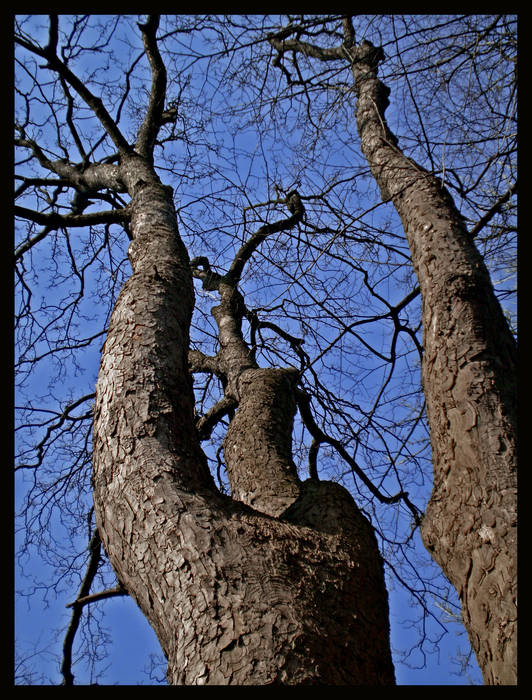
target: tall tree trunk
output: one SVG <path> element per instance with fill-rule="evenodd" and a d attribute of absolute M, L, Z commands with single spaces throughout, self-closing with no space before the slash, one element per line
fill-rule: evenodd
<path fill-rule="evenodd" d="M 133 270 L 116 303 L 102 355 L 97 387 L 94 426 L 94 501 L 100 537 L 120 581 L 137 602 L 157 634 L 168 661 L 168 679 L 171 684 L 326 684 L 331 685 L 394 684 L 389 641 L 388 608 L 382 563 L 372 528 L 343 487 L 327 482 L 299 482 L 287 458 L 276 465 L 270 462 L 270 448 L 253 460 L 256 436 L 250 430 L 246 382 L 266 379 L 251 364 L 234 383 L 239 416 L 226 445 L 226 451 L 242 452 L 244 470 L 235 482 L 242 483 L 242 474 L 252 469 L 260 484 L 273 464 L 273 494 L 242 487 L 239 497 L 253 503 L 257 497 L 259 510 L 217 492 L 200 447 L 193 415 L 193 392 L 188 370 L 189 326 L 194 300 L 188 256 L 179 236 L 171 194 L 139 160 L 121 164 L 132 200 L 130 260 Z M 293 417 L 293 406 L 287 398 L 285 416 Z M 283 435 L 278 455 L 288 457 Z M 232 472 L 239 473 L 238 456 L 233 456 Z M 279 470 L 288 477 L 274 486 Z"/>
<path fill-rule="evenodd" d="M 356 120 L 363 150 L 384 199 L 392 201 L 402 221 L 421 291 L 424 335 L 423 381 L 433 454 L 434 487 L 422 524 L 422 539 L 460 595 L 464 622 L 487 684 L 516 684 L 516 346 L 493 290 L 487 270 L 451 198 L 441 181 L 402 153 L 384 118 L 390 90 L 377 78 L 377 68 L 384 55 L 381 49 L 365 41 L 349 48 L 357 98 Z"/>
<path fill-rule="evenodd" d="M 516 344 L 497 301 L 485 265 L 451 197 L 441 181 L 402 153 L 384 117 L 390 91 L 378 78 L 378 65 L 384 58 L 384 51 L 365 40 L 355 46 L 353 27 L 349 17 L 344 18 L 344 45 L 324 48 L 291 37 L 297 30 L 291 26 L 267 37 L 280 55 L 292 50 L 323 61 L 350 60 L 357 99 L 356 120 L 362 149 L 384 201 L 392 201 L 401 219 L 421 291 L 424 335 L 423 381 L 433 454 L 434 486 L 421 526 L 423 541 L 459 594 L 464 622 L 486 684 L 515 684 L 517 676 L 516 545 L 517 498 L 516 431 Z"/>

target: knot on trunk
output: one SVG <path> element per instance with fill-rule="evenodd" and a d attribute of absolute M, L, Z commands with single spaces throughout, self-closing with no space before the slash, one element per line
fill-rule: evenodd
<path fill-rule="evenodd" d="M 335 535 L 344 535 L 351 538 L 354 543 L 362 538 L 372 539 L 373 535 L 373 528 L 367 519 L 361 512 L 355 503 L 351 495 L 344 487 L 337 483 L 329 481 L 318 481 L 314 479 L 309 479 L 301 484 L 299 497 L 293 502 L 281 516 L 282 520 L 298 525 Z"/>
<path fill-rule="evenodd" d="M 378 64 L 386 58 L 382 47 L 373 45 L 369 40 L 363 39 L 356 48 L 350 50 L 354 61 L 367 64 L 371 69 L 375 70 L 378 68 Z"/>

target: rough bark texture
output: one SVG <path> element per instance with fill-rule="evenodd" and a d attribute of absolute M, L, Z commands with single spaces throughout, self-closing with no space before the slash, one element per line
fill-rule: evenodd
<path fill-rule="evenodd" d="M 222 302 L 211 310 L 219 328 L 220 350 L 217 357 L 219 372 L 223 379 L 226 397 L 233 399 L 239 408 L 229 425 L 224 443 L 225 461 L 233 498 L 243 502 L 262 512 L 275 516 L 280 515 L 299 495 L 300 483 L 292 457 L 292 435 L 293 419 L 296 411 L 295 392 L 297 373 L 287 369 L 259 368 L 243 339 L 241 332 L 242 319 L 245 312 L 244 301 L 235 283 L 222 280 L 218 287 Z"/>
<path fill-rule="evenodd" d="M 314 480 L 300 484 L 292 470 L 286 433 L 294 413 L 290 384 L 283 370 L 268 373 L 235 360 L 239 354 L 234 334 L 220 341 L 233 343 L 223 359 L 233 387 L 240 405 L 225 449 L 240 451 L 231 469 L 241 473 L 235 483 L 242 501 L 259 499 L 263 509 L 277 514 L 288 503 L 293 504 L 278 519 L 216 492 L 197 438 L 193 412 L 193 393 L 188 370 L 188 329 L 193 306 L 192 280 L 187 254 L 179 238 L 170 190 L 162 185 L 142 160 L 134 157 L 122 161 L 122 176 L 132 197 L 130 259 L 134 271 L 118 297 L 103 352 L 97 386 L 94 428 L 94 497 L 96 518 L 101 538 L 118 578 L 139 605 L 156 632 L 168 661 L 168 679 L 171 684 L 327 684 L 331 685 L 394 684 L 394 675 L 389 644 L 388 608 L 382 563 L 372 528 L 342 486 Z M 289 475 L 273 495 L 242 480 L 246 471 L 252 469 L 259 484 L 277 478 L 279 471 Z M 268 430 L 275 432 L 274 402 L 283 394 L 283 432 L 261 453 Z M 248 395 L 248 387 L 260 387 L 273 421 L 262 424 L 253 398 Z M 236 320 L 222 309 L 217 313 L 222 329 Z M 278 497 L 286 498 L 281 508 Z"/>
<path fill-rule="evenodd" d="M 239 382 L 240 398 L 238 411 L 228 427 L 224 448 L 225 458 L 233 497 L 263 512 L 276 516 L 281 514 L 299 496 L 299 481 L 292 457 L 292 428 L 296 406 L 294 396 L 294 379 L 290 370 L 274 369 L 249 369 L 242 374 Z"/>
<path fill-rule="evenodd" d="M 357 122 L 362 148 L 384 199 L 391 199 L 402 220 L 421 290 L 424 337 L 423 381 L 433 454 L 434 487 L 422 524 L 423 540 L 459 593 L 464 620 L 486 684 L 515 684 L 516 680 L 516 347 L 492 287 L 488 272 L 450 196 L 439 180 L 402 154 L 384 119 L 389 90 L 377 77 L 378 62 L 383 59 L 383 50 L 365 41 L 349 49 L 357 97 Z"/>

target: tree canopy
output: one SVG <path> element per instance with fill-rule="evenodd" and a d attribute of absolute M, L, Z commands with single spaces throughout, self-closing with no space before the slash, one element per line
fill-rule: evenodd
<path fill-rule="evenodd" d="M 349 64 L 333 53 L 344 38 L 339 15 L 244 16 L 170 15 L 161 17 L 156 45 L 168 78 L 163 106 L 150 103 L 154 55 L 143 45 L 138 16 L 60 15 L 56 24 L 44 15 L 16 16 L 15 123 L 15 298 L 17 581 L 21 617 L 26 599 L 33 616 L 57 598 L 64 604 L 75 600 L 86 573 L 93 527 L 91 472 L 92 405 L 100 352 L 117 295 L 131 271 L 126 252 L 131 238 L 127 221 L 115 213 L 128 207 L 128 197 L 120 187 L 74 186 L 76 172 L 86 174 L 93 164 L 115 164 L 121 137 L 128 142 L 155 137 L 154 166 L 163 184 L 172 186 L 180 233 L 191 260 L 196 299 L 191 331 L 191 365 L 196 401 L 197 426 L 213 478 L 223 494 L 228 490 L 223 443 L 233 406 L 222 403 L 223 388 L 215 372 L 194 371 L 194 359 L 216 355 L 220 337 L 210 309 L 218 302 L 219 279 L 237 274 L 244 311 L 243 334 L 260 368 L 293 367 L 304 391 L 293 433 L 293 454 L 298 473 L 337 481 L 347 487 L 375 529 L 386 567 L 388 586 L 409 609 L 391 609 L 404 629 L 414 625 L 416 635 L 396 645 L 396 660 L 417 666 L 439 645 L 450 619 L 461 614 L 453 591 L 420 543 L 418 525 L 432 486 L 431 454 L 420 375 L 423 352 L 419 292 L 401 223 L 391 204 L 383 200 L 360 148 L 354 117 L 355 98 Z M 365 37 L 383 49 L 382 78 L 390 90 L 387 118 L 405 153 L 441 179 L 451 193 L 484 260 L 512 330 L 516 330 L 516 85 L 517 21 L 514 15 L 357 15 L 352 19 L 357 42 Z M 106 600 L 84 606 L 82 632 L 75 641 L 74 656 L 87 665 L 90 682 L 102 672 L 106 636 L 102 628 Z M 28 673 L 29 652 L 62 655 L 62 640 L 54 645 L 48 640 L 31 651 L 21 636 L 19 683 L 44 681 Z M 289 35 L 321 47 L 321 57 L 290 50 L 288 34 L 282 52 L 276 42 L 286 27 L 297 28 Z M 119 591 L 110 565 L 103 557 L 89 592 Z M 159 134 L 150 134 L 146 112 L 159 109 L 163 117 Z M 52 44 L 58 59 L 49 60 Z M 56 626 L 64 634 L 64 618 Z"/>

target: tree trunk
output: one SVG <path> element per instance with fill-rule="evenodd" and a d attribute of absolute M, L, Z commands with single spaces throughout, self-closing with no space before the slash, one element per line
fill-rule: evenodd
<path fill-rule="evenodd" d="M 423 381 L 433 454 L 434 488 L 422 524 L 422 539 L 460 595 L 463 618 L 486 684 L 516 684 L 516 346 L 493 290 L 487 270 L 443 182 L 403 155 L 384 118 L 389 90 L 377 77 L 378 64 L 384 57 L 382 50 L 365 41 L 349 49 L 357 97 L 357 125 L 364 153 L 384 199 L 392 201 L 402 221 L 421 291 L 424 335 Z"/>
<path fill-rule="evenodd" d="M 141 180 L 135 172 L 139 163 L 122 164 L 132 201 L 130 260 L 134 271 L 116 302 L 102 356 L 97 388 L 94 424 L 94 495 L 96 520 L 102 541 L 121 583 L 137 602 L 157 634 L 168 661 L 168 679 L 171 684 L 326 684 L 331 685 L 394 684 L 389 641 L 388 608 L 382 563 L 372 528 L 341 485 L 310 480 L 301 484 L 291 466 L 285 437 L 271 436 L 286 460 L 275 465 L 269 448 L 253 460 L 256 407 L 246 393 L 246 382 L 268 379 L 251 365 L 235 385 L 240 405 L 225 450 L 234 452 L 231 470 L 242 475 L 252 469 L 258 483 L 274 482 L 279 471 L 288 475 L 271 494 L 243 486 L 238 496 L 253 503 L 257 496 L 264 513 L 240 501 L 223 496 L 216 490 L 197 436 L 193 412 L 193 391 L 188 369 L 189 326 L 194 300 L 188 256 L 179 236 L 171 194 L 146 167 Z M 283 416 L 290 422 L 294 409 L 288 397 Z M 272 403 L 270 407 L 272 434 L 277 430 Z"/>
<path fill-rule="evenodd" d="M 292 504 L 300 494 L 300 482 L 292 457 L 292 437 L 293 419 L 296 411 L 295 388 L 298 376 L 296 370 L 259 368 L 242 337 L 241 324 L 245 309 L 244 301 L 236 283 L 221 278 L 217 288 L 221 298 L 221 304 L 211 310 L 219 329 L 220 350 L 217 357 L 219 371 L 225 387 L 225 397 L 232 399 L 239 408 L 229 425 L 224 443 L 224 455 L 233 498 L 269 515 L 278 516 Z"/>

